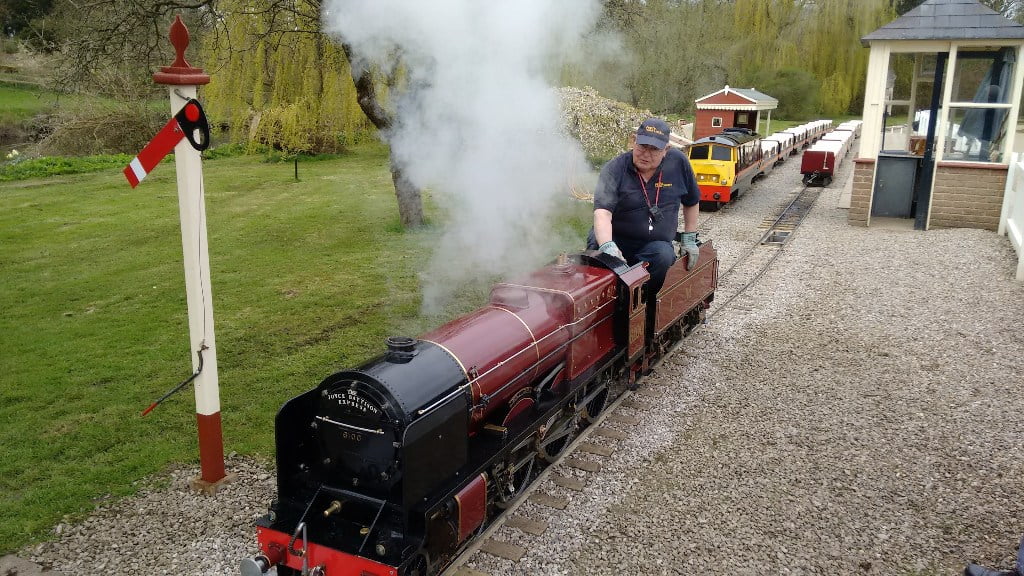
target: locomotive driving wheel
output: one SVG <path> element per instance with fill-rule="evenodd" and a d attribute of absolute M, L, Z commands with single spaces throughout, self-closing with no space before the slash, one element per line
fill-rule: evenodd
<path fill-rule="evenodd" d="M 565 449 L 575 436 L 578 429 L 578 416 L 575 412 L 568 413 L 565 409 L 557 412 L 549 418 L 545 425 L 541 427 L 538 433 L 536 444 L 539 457 L 549 463 L 554 462 Z"/>
<path fill-rule="evenodd" d="M 422 552 L 416 554 L 415 558 L 411 561 L 405 571 L 403 572 L 404 576 L 427 576 L 429 573 L 429 562 L 427 554 Z"/>
<path fill-rule="evenodd" d="M 499 488 L 496 506 L 503 509 L 507 508 L 529 484 L 533 477 L 534 465 L 537 455 L 528 444 L 524 449 L 514 451 L 514 457 L 509 460 L 502 471 L 497 475 L 499 479 Z"/>
<path fill-rule="evenodd" d="M 592 400 L 589 400 L 580 414 L 581 420 L 589 424 L 594 423 L 607 406 L 609 392 L 607 384 L 601 384 L 597 392 L 591 396 Z"/>

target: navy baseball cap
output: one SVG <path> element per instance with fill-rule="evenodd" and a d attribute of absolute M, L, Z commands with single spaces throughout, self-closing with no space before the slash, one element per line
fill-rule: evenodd
<path fill-rule="evenodd" d="M 667 122 L 658 118 L 649 118 L 643 122 L 637 130 L 636 141 L 637 144 L 654 146 L 659 149 L 664 149 L 668 144 L 669 140 L 670 128 Z"/>

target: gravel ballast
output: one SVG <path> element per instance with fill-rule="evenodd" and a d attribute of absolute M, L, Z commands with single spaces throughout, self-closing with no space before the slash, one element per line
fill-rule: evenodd
<path fill-rule="evenodd" d="M 1008 569 L 1024 527 L 1024 396 L 1020 392 L 1024 363 L 1024 284 L 1012 279 L 1017 259 L 1007 239 L 986 231 L 961 229 L 918 232 L 904 228 L 850 227 L 838 199 L 853 163 L 847 162 L 840 176 L 821 196 L 769 271 L 725 310 L 713 305 L 711 324 L 699 329 L 643 385 L 659 395 L 639 394 L 618 412 L 640 419 L 636 426 L 605 424 L 629 432 L 625 441 L 602 440 L 616 451 L 601 461 L 602 471 L 587 474 L 560 464 L 557 472 L 586 480 L 584 491 L 566 490 L 546 481 L 538 489 L 571 500 L 560 512 L 526 501 L 517 513 L 549 523 L 548 532 L 537 537 L 503 526 L 493 537 L 523 546 L 529 551 L 518 564 L 476 552 L 466 566 L 490 574 L 958 574 L 969 561 Z M 234 457 L 227 465 L 239 478 L 212 498 L 190 492 L 188 482 L 199 470 L 175 470 L 166 486 L 103 507 L 83 524 L 55 527 L 55 540 L 22 551 L 22 556 L 67 574 L 139 575 L 238 574 L 238 561 L 255 551 L 253 522 L 273 495 L 273 475 L 267 465 Z M 729 208 L 704 218 L 701 237 L 715 241 L 723 272 L 762 235 L 757 225 L 799 187 L 798 158 L 793 158 Z M 720 294 L 736 292 L 742 278 L 723 278 Z"/>

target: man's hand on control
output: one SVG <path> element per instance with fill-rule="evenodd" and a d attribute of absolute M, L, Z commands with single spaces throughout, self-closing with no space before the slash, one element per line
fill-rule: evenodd
<path fill-rule="evenodd" d="M 691 270 L 695 267 L 699 257 L 699 249 L 696 243 L 697 232 L 683 232 L 681 235 L 681 242 L 680 249 L 688 255 L 687 270 Z"/>
<path fill-rule="evenodd" d="M 619 259 L 625 261 L 623 254 L 614 241 L 609 241 L 604 243 L 599 247 L 599 251 L 606 253 Z"/>

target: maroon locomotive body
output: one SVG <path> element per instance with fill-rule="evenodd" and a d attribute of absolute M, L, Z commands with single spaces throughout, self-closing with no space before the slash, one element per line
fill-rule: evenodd
<path fill-rule="evenodd" d="M 687 272 L 685 256 L 672 267 L 654 303 L 646 295 L 647 270 L 598 252 L 586 252 L 552 263 L 518 281 L 495 285 L 488 305 L 417 338 L 388 338 L 388 352 L 360 367 L 335 373 L 311 390 L 287 402 L 276 417 L 278 497 L 256 526 L 261 555 L 242 562 L 244 576 L 259 576 L 275 565 L 280 576 L 299 573 L 326 576 L 421 576 L 439 573 L 499 511 L 511 503 L 545 464 L 553 462 L 581 428 L 594 420 L 607 404 L 613 385 L 633 385 L 652 363 L 702 320 L 717 286 L 718 258 L 710 243 L 704 243 L 696 269 Z"/>

